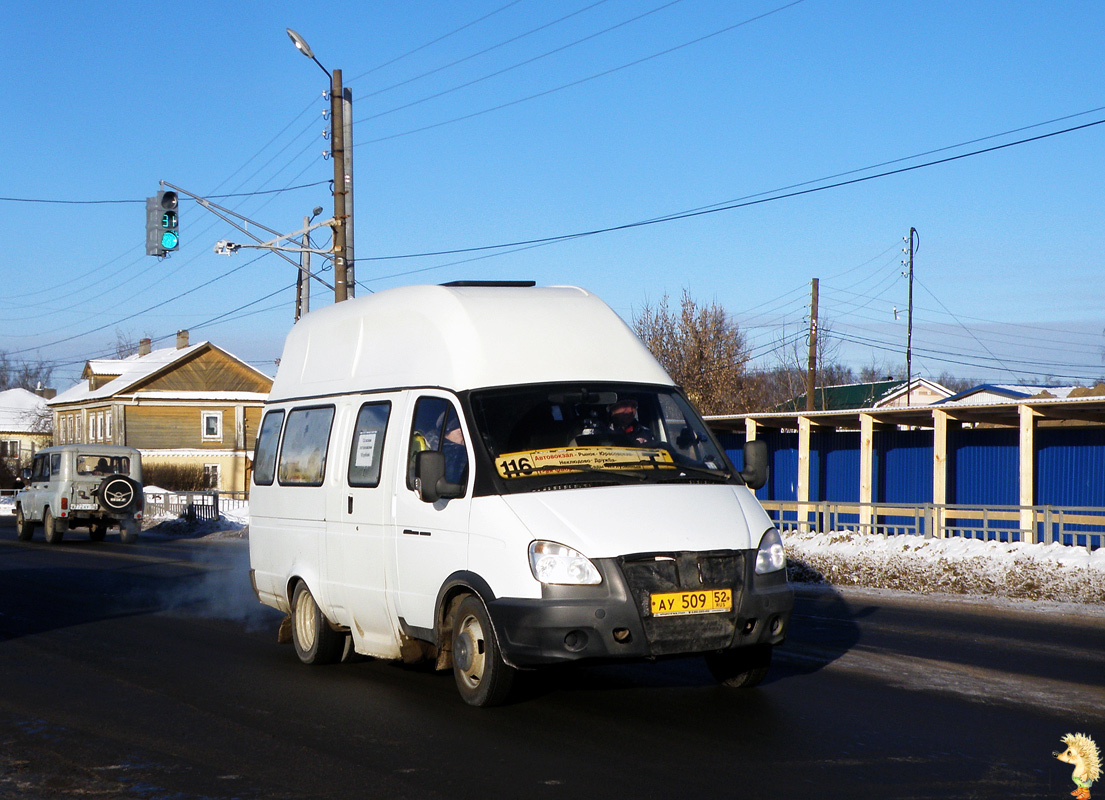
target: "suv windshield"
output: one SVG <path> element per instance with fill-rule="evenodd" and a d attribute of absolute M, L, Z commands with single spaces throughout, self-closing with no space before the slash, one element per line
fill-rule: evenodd
<path fill-rule="evenodd" d="M 615 483 L 695 481 L 738 482 L 730 465 L 696 411 L 676 389 L 617 384 L 559 384 L 498 389 L 473 392 L 470 399 L 475 424 L 488 447 L 500 485 L 507 492 L 530 491 L 562 485 L 580 486 Z"/>

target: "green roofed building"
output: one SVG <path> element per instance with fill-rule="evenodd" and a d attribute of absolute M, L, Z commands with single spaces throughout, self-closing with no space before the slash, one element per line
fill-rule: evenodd
<path fill-rule="evenodd" d="M 908 391 L 906 380 L 893 380 L 819 387 L 815 389 L 813 409 L 818 411 L 915 406 L 930 405 L 951 396 L 954 392 L 939 384 L 923 378 L 914 378 Z M 807 410 L 806 394 L 804 393 L 776 407 L 775 411 L 783 412 Z"/>

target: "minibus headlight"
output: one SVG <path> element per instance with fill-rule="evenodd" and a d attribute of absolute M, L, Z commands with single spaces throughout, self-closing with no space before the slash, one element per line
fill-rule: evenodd
<path fill-rule="evenodd" d="M 558 543 L 547 541 L 534 541 L 529 546 L 529 560 L 532 573 L 539 582 L 546 584 L 585 585 L 595 585 L 601 583 L 602 579 L 598 571 L 591 561 L 574 549 Z"/>
<path fill-rule="evenodd" d="M 785 567 L 786 557 L 781 535 L 777 529 L 773 528 L 766 532 L 761 539 L 757 553 L 755 570 L 756 574 L 763 574 L 777 571 Z"/>

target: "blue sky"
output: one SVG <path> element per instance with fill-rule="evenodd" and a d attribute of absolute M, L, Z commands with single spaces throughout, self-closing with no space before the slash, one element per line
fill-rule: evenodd
<path fill-rule="evenodd" d="M 339 68 L 352 91 L 358 295 L 402 284 L 470 279 L 532 279 L 541 284 L 578 284 L 596 292 L 626 318 L 666 295 L 722 304 L 746 331 L 758 366 L 774 367 L 782 350 L 804 349 L 811 278 L 820 280 L 820 312 L 841 361 L 904 365 L 907 295 L 901 251 L 911 226 L 919 231 L 914 290 L 913 371 L 932 377 L 945 371 L 981 380 L 1092 381 L 1105 374 L 1105 257 L 1102 253 L 1105 95 L 1100 53 L 1105 6 L 1096 2 L 832 2 L 828 0 L 625 0 L 311 3 L 297 2 L 45 2 L 7 8 L 0 174 L 0 348 L 16 359 L 52 361 L 59 390 L 74 382 L 85 360 L 113 352 L 117 334 L 169 346 L 177 329 L 189 329 L 271 373 L 293 318 L 295 268 L 275 256 L 248 249 L 228 258 L 212 252 L 216 240 L 244 237 L 192 201 L 181 204 L 182 248 L 165 261 L 144 255 L 144 200 L 165 180 L 280 231 L 292 232 L 315 205 L 331 210 L 324 72 L 293 48 L 284 28 L 297 29 L 328 69 Z M 717 205 L 736 208 L 532 247 L 419 256 L 612 228 Z M 332 292 L 315 282 L 313 307 L 332 302 Z"/>

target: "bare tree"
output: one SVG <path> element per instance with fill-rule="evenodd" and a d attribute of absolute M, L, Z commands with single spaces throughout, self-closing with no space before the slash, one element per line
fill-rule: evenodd
<path fill-rule="evenodd" d="M 737 413 L 749 410 L 752 393 L 745 371 L 750 355 L 744 334 L 723 307 L 714 302 L 706 306 L 699 306 L 684 289 L 678 311 L 671 309 L 667 295 L 654 307 L 646 303 L 633 320 L 633 328 L 639 337 L 703 414 Z"/>
<path fill-rule="evenodd" d="M 139 340 L 135 338 L 133 331 L 125 331 L 116 327 L 114 349 L 116 359 L 124 359 L 137 353 L 139 349 Z M 146 333 L 147 338 L 153 338 L 152 334 Z"/>
<path fill-rule="evenodd" d="M 13 388 L 22 388 L 33 391 L 39 388 L 48 386 L 54 366 L 44 361 L 32 362 L 23 360 L 13 361 L 6 352 L 0 350 L 0 390 L 5 390 Z"/>
<path fill-rule="evenodd" d="M 769 410 L 791 403 L 806 393 L 809 364 L 808 337 L 804 328 L 789 331 L 784 327 L 776 342 L 775 351 L 776 364 L 774 368 L 762 372 L 757 375 L 758 392 L 756 402 L 756 410 Z M 822 387 L 855 382 L 855 375 L 851 368 L 839 362 L 837 355 L 841 343 L 833 337 L 831 323 L 823 316 L 819 321 L 816 360 L 815 387 Z"/>

